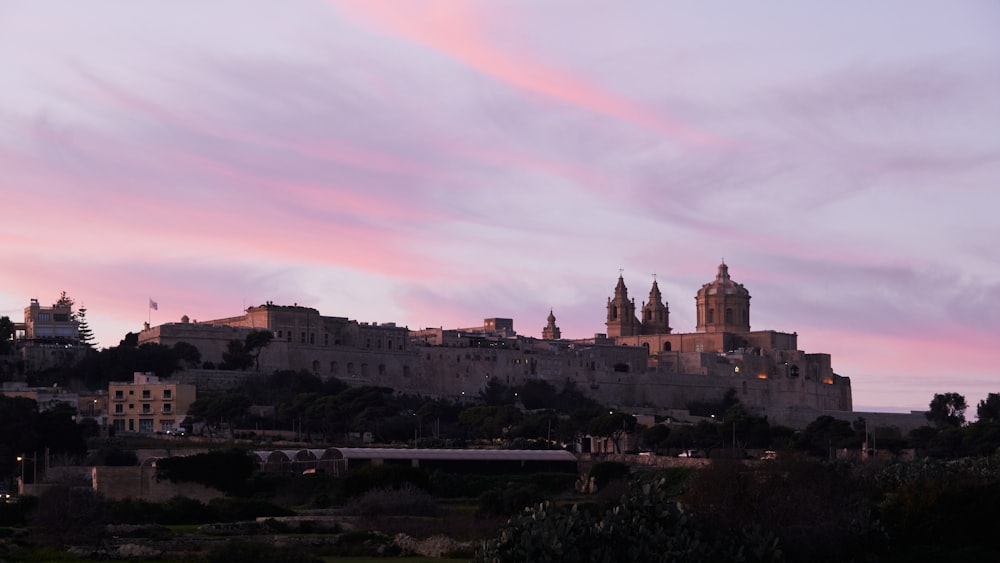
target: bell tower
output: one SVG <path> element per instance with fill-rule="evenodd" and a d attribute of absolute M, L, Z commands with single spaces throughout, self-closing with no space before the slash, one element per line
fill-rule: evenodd
<path fill-rule="evenodd" d="M 750 295 L 743 285 L 732 281 L 728 271 L 728 267 L 724 261 L 719 265 L 716 279 L 712 282 L 703 285 L 697 293 L 696 299 L 697 313 L 697 332 L 750 332 L 749 313 Z"/>
<path fill-rule="evenodd" d="M 649 295 L 649 301 L 643 304 L 641 323 L 642 325 L 641 334 L 667 334 L 671 332 L 669 324 L 669 310 L 668 305 L 664 303 L 654 274 L 654 280 Z"/>
<path fill-rule="evenodd" d="M 622 336 L 633 336 L 639 334 L 639 324 L 635 316 L 635 301 L 629 299 L 626 287 L 621 273 L 620 273 L 614 297 L 608 299 L 607 312 L 607 334 L 610 338 Z"/>

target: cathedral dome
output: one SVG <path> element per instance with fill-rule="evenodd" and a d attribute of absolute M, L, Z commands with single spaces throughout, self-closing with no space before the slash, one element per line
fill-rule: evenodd
<path fill-rule="evenodd" d="M 737 283 L 732 280 L 728 271 L 728 265 L 723 261 L 718 267 L 717 277 L 714 281 L 704 284 L 698 294 L 704 294 L 709 295 L 716 294 L 749 296 L 749 293 L 742 284 Z"/>
<path fill-rule="evenodd" d="M 729 274 L 728 267 L 724 261 L 719 265 L 717 275 L 714 281 L 704 284 L 697 294 L 696 298 L 698 323 L 697 332 L 750 332 L 749 311 L 750 293 L 743 285 L 732 280 Z"/>

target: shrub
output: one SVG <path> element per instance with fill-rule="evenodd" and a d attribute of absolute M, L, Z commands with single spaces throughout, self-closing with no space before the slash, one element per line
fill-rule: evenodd
<path fill-rule="evenodd" d="M 211 549 L 201 560 L 205 563 L 229 563 L 236 561 L 243 563 L 322 563 L 322 559 L 313 555 L 298 546 L 277 546 L 264 543 L 249 542 L 240 540 L 233 540 Z"/>
<path fill-rule="evenodd" d="M 216 521 L 233 522 L 251 520 L 264 517 L 291 516 L 294 512 L 265 501 L 235 498 L 218 498 L 210 501 L 208 507 L 214 513 Z"/>
<path fill-rule="evenodd" d="M 229 493 L 239 493 L 256 469 L 256 465 L 248 451 L 234 448 L 227 450 L 217 450 L 191 456 L 170 457 L 157 460 L 157 479 L 165 479 L 175 482 L 195 482 Z"/>
<path fill-rule="evenodd" d="M 594 465 L 589 472 L 598 490 L 603 488 L 613 480 L 624 479 L 628 477 L 630 470 L 629 466 L 623 463 L 610 461 L 604 461 Z"/>
<path fill-rule="evenodd" d="M 439 513 L 435 499 L 428 493 L 409 484 L 405 484 L 397 489 L 378 489 L 369 491 L 347 503 L 344 508 L 345 513 L 363 516 L 435 516 Z"/>
<path fill-rule="evenodd" d="M 506 488 L 492 489 L 483 493 L 479 498 L 479 507 L 477 511 L 477 516 L 508 516 L 521 511 L 526 507 L 541 502 L 545 497 L 540 488 L 532 484 L 522 485 L 509 484 Z"/>
<path fill-rule="evenodd" d="M 679 561 L 692 562 L 739 561 L 751 562 L 780 561 L 782 557 L 775 536 L 750 528 L 708 533 L 681 511 L 665 492 L 665 482 L 634 484 L 618 504 L 601 514 L 581 511 L 574 507 L 558 507 L 547 501 L 509 520 L 494 539 L 488 541 L 476 554 L 475 561 L 512 563 L 534 561 L 551 561 L 609 563 L 640 561 L 659 562 Z"/>
<path fill-rule="evenodd" d="M 396 465 L 382 465 L 378 466 L 366 466 L 349 472 L 345 478 L 341 492 L 347 499 L 360 496 L 371 490 L 382 489 L 398 489 L 407 484 L 423 490 L 430 490 L 430 482 L 427 474 L 418 469 L 406 466 Z"/>

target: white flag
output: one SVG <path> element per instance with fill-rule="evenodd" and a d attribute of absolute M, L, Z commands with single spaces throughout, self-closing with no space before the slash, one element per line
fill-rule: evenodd
<path fill-rule="evenodd" d="M 152 310 L 158 310 L 158 306 L 157 302 L 156 302 L 150 298 L 149 301 L 149 308 Z"/>

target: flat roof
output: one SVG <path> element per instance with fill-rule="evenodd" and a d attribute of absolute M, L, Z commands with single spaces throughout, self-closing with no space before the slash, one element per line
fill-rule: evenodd
<path fill-rule="evenodd" d="M 432 449 L 410 448 L 330 448 L 337 450 L 347 459 L 400 459 L 479 460 L 496 460 L 564 461 L 576 463 L 576 455 L 564 450 L 503 450 L 481 449 Z"/>

